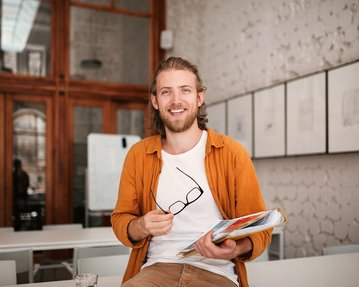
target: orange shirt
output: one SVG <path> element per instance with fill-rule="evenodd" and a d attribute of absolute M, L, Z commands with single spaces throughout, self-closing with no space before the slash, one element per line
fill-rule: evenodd
<path fill-rule="evenodd" d="M 131 220 L 141 216 L 156 208 L 155 203 L 150 193 L 150 187 L 155 195 L 162 166 L 161 153 L 161 137 L 157 135 L 145 139 L 133 145 L 127 155 L 123 167 L 116 206 L 111 216 L 111 221 L 114 232 L 118 239 L 125 245 L 133 248 L 123 281 L 127 281 L 139 272 L 142 265 L 145 260 L 150 238 L 146 238 L 134 245 L 128 237 L 127 228 Z M 265 204 L 261 194 L 258 182 L 252 162 L 244 148 L 236 141 L 227 136 L 219 134 L 213 130 L 208 129 L 208 136 L 206 145 L 205 168 L 209 186 L 220 211 L 224 219 L 234 218 L 265 210 Z M 253 245 L 251 257 L 245 260 L 252 260 L 261 254 L 271 241 L 271 229 L 250 235 Z M 238 276 L 243 287 L 248 285 L 244 261 L 239 258 L 232 259 L 236 265 Z"/>

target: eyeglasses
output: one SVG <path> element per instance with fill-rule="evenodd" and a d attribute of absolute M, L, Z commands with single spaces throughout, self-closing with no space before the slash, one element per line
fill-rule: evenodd
<path fill-rule="evenodd" d="M 190 176 L 177 167 L 176 167 L 179 171 L 191 179 L 198 187 L 193 188 L 187 193 L 186 198 L 186 203 L 182 201 L 179 200 L 175 202 L 169 206 L 167 211 L 164 210 L 157 202 L 153 193 L 152 189 L 150 187 L 150 190 L 152 197 L 156 204 L 163 212 L 167 214 L 171 212 L 174 215 L 176 215 L 183 211 L 186 207 L 194 202 L 200 198 L 204 192 L 203 190 L 197 182 Z"/>

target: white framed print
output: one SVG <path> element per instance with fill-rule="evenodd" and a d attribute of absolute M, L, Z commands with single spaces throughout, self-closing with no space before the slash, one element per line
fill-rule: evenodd
<path fill-rule="evenodd" d="M 263 90 L 254 93 L 254 157 L 264 157 L 285 156 L 285 97 L 284 95 L 285 91 L 284 84 L 283 84 Z"/>
<path fill-rule="evenodd" d="M 355 151 L 359 151 L 359 83 L 358 79 L 359 71 L 359 62 L 358 62 L 328 71 L 328 115 L 329 121 L 328 125 L 329 141 L 329 152 L 331 153 Z"/>
<path fill-rule="evenodd" d="M 253 157 L 253 150 L 252 146 L 253 144 L 253 136 L 252 113 L 253 109 L 252 104 L 252 93 L 228 100 L 228 135 L 241 143 L 247 151 L 250 156 Z"/>
<path fill-rule="evenodd" d="M 208 120 L 208 127 L 213 129 L 222 134 L 226 134 L 226 104 L 225 102 L 221 102 L 211 105 L 207 106 Z"/>
<path fill-rule="evenodd" d="M 287 155 L 317 154 L 318 153 L 326 153 L 326 76 L 324 72 L 317 74 L 293 81 L 287 83 L 287 128 L 286 132 L 287 140 Z"/>

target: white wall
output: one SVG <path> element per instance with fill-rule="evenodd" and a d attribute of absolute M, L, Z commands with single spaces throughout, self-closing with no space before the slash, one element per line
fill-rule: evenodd
<path fill-rule="evenodd" d="M 359 59 L 359 0 L 223 0 L 167 0 L 167 28 L 173 30 L 175 34 L 174 48 L 166 54 L 186 58 L 198 65 L 207 88 L 207 103 L 215 102 L 277 83 Z M 254 160 L 262 190 L 269 207 L 283 206 L 290 217 L 285 233 L 285 249 L 287 258 L 321 254 L 322 246 L 340 244 L 359 243 L 359 153 L 345 154 L 295 157 Z"/>

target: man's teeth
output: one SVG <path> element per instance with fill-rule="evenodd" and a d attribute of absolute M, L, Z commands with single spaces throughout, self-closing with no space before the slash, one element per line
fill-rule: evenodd
<path fill-rule="evenodd" d="M 184 109 L 173 109 L 169 111 L 172 113 L 180 113 L 184 111 Z"/>

